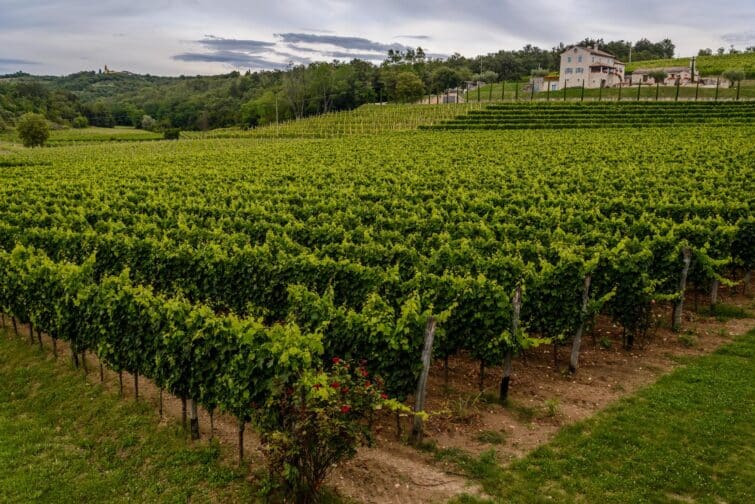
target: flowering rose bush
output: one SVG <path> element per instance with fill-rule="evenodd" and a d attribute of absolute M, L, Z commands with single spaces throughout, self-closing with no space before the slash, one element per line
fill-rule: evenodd
<path fill-rule="evenodd" d="M 382 390 L 382 381 L 377 377 L 372 377 L 363 365 L 354 365 L 335 357 L 329 370 L 312 370 L 304 373 L 293 384 L 281 385 L 278 391 L 271 396 L 266 407 L 258 410 L 257 423 L 262 433 L 263 450 L 267 458 L 271 479 L 267 492 L 280 492 L 293 501 L 299 503 L 316 502 L 324 479 L 336 463 L 354 456 L 359 445 L 371 443 L 371 422 L 374 412 L 384 407 L 403 408 L 397 401 L 388 399 Z"/>

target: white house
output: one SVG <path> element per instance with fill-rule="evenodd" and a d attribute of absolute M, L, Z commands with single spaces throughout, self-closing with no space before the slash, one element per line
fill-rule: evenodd
<path fill-rule="evenodd" d="M 561 55 L 560 74 L 558 88 L 562 89 L 566 87 L 576 87 L 595 88 L 617 86 L 624 80 L 625 65 L 612 54 L 599 50 L 597 46 L 592 47 L 570 46 Z"/>

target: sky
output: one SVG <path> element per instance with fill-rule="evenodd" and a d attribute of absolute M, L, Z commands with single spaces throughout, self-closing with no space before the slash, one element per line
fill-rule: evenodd
<path fill-rule="evenodd" d="M 0 0 L 0 74 L 22 71 L 34 74 L 57 75 L 104 68 L 157 75 L 189 75 L 278 68 L 315 61 L 360 58 L 379 63 L 388 50 L 421 46 L 431 57 L 443 57 L 457 52 L 467 56 L 517 49 L 529 44 L 544 48 L 581 41 L 585 37 L 632 41 L 645 37 L 653 41 L 669 38 L 676 44 L 678 57 L 696 54 L 699 48 L 735 47 L 741 49 L 755 44 L 755 1 L 751 0 L 633 0 L 469 0 L 463 1 L 437 0 L 262 0 L 93 0 Z"/>

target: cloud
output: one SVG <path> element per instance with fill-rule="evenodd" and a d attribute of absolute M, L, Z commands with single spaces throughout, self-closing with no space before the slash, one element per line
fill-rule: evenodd
<path fill-rule="evenodd" d="M 172 59 L 179 61 L 188 62 L 221 63 L 227 64 L 239 67 L 245 67 L 267 69 L 281 69 L 286 68 L 287 64 L 267 59 L 263 57 L 248 54 L 243 52 L 233 51 L 215 51 L 208 53 L 187 52 L 172 56 Z"/>
<path fill-rule="evenodd" d="M 24 59 L 8 58 L 4 58 L 0 57 L 0 66 L 19 65 L 38 65 L 41 63 L 34 61 Z"/>
<path fill-rule="evenodd" d="M 235 51 L 242 51 L 248 53 L 263 53 L 272 49 L 276 45 L 275 42 L 261 41 L 257 40 L 241 39 L 224 38 L 211 35 L 206 35 L 204 39 L 195 41 L 197 43 L 202 45 L 207 48 L 220 51 L 224 50 Z"/>
<path fill-rule="evenodd" d="M 725 41 L 731 44 L 735 44 L 752 45 L 755 41 L 755 31 L 745 31 L 741 32 L 723 34 L 721 38 Z"/>
<path fill-rule="evenodd" d="M 329 35 L 322 35 L 310 33 L 279 33 L 274 35 L 279 38 L 282 42 L 292 44 L 300 44 L 302 43 L 320 45 L 329 45 L 345 49 L 357 50 L 362 51 L 386 52 L 390 49 L 401 51 L 411 48 L 408 46 L 397 43 L 388 44 L 372 41 L 366 38 Z"/>
<path fill-rule="evenodd" d="M 394 37 L 394 39 L 398 39 L 402 38 L 407 39 L 428 40 L 430 40 L 432 37 L 425 35 L 401 35 Z"/>

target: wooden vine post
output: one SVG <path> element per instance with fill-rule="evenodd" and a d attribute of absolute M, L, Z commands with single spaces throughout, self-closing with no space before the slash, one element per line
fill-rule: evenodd
<path fill-rule="evenodd" d="M 244 434 L 246 423 L 244 420 L 240 419 L 238 422 L 238 447 L 239 465 L 243 464 L 244 452 Z"/>
<path fill-rule="evenodd" d="M 422 441 L 423 433 L 423 420 L 421 414 L 424 410 L 427 382 L 430 368 L 432 352 L 432 348 L 436 326 L 436 322 L 435 317 L 431 316 L 428 321 L 425 329 L 424 344 L 421 358 L 423 367 L 417 386 L 415 398 L 415 414 L 410 439 L 411 444 L 417 444 Z"/>
<path fill-rule="evenodd" d="M 582 299 L 581 320 L 573 340 L 572 350 L 570 359 L 569 370 L 572 374 L 576 372 L 578 365 L 578 360 L 583 332 L 586 321 L 589 298 L 589 293 L 591 281 L 591 275 L 587 274 L 584 279 L 583 295 Z"/>
<path fill-rule="evenodd" d="M 718 302 L 718 291 L 720 283 L 718 279 L 714 279 L 712 282 L 711 286 L 710 297 L 710 304 L 711 306 L 715 306 Z"/>
<path fill-rule="evenodd" d="M 682 316 L 682 312 L 687 279 L 691 261 L 691 249 L 687 247 L 682 248 L 683 264 L 684 264 L 680 280 L 678 293 L 679 297 L 674 306 L 672 328 L 675 332 L 681 330 Z"/>
<path fill-rule="evenodd" d="M 190 422 L 191 440 L 197 440 L 200 438 L 199 423 L 197 408 L 197 403 L 195 399 L 191 399 L 190 408 Z"/>
<path fill-rule="evenodd" d="M 507 400 L 512 368 L 513 349 L 510 345 L 505 354 L 504 361 L 503 375 L 500 383 L 499 394 L 499 402 L 503 403 Z M 514 293 L 512 301 L 513 312 L 512 317 L 512 339 L 515 339 L 518 330 L 521 307 L 521 285 L 518 285 Z"/>

